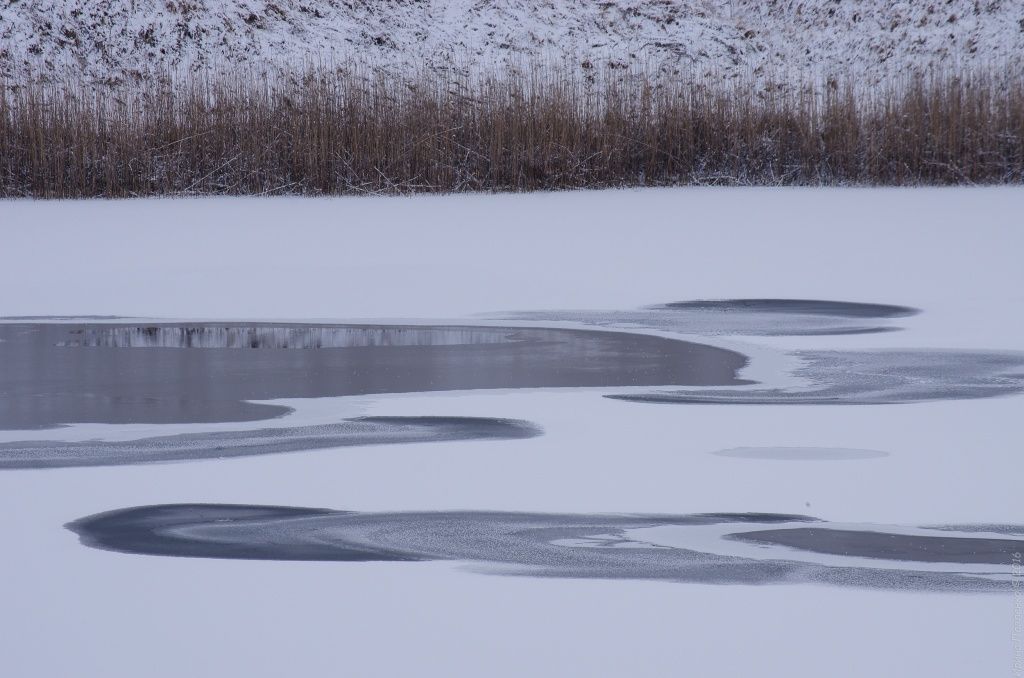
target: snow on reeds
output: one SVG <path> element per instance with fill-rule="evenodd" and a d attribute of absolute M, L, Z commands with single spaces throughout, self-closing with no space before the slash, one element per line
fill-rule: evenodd
<path fill-rule="evenodd" d="M 984 74 L 912 77 L 866 90 L 838 81 L 780 87 L 648 75 L 618 71 L 582 78 L 551 67 L 502 76 L 393 78 L 312 67 L 297 75 L 267 79 L 243 73 L 175 77 L 114 90 L 68 84 L 43 83 L 0 86 L 0 196 L 70 197 L 217 194 L 321 194 L 504 191 L 689 184 L 907 185 L 1021 182 L 1024 178 L 1024 82 Z"/>

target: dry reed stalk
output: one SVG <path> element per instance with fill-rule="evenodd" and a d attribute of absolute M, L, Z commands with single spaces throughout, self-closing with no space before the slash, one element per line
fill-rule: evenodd
<path fill-rule="evenodd" d="M 1021 182 L 1024 178 L 1024 86 L 984 75 L 912 78 L 867 92 L 835 83 L 767 91 L 742 82 L 723 87 L 711 81 L 675 80 L 630 73 L 605 74 L 597 85 L 555 69 L 534 69 L 525 75 L 405 81 L 313 68 L 270 82 L 243 73 L 213 78 L 200 75 L 128 91 L 107 91 L 75 85 L 33 84 L 0 88 L 0 196 L 72 197 L 213 194 L 314 194 L 503 191 L 681 184 L 901 185 Z"/>

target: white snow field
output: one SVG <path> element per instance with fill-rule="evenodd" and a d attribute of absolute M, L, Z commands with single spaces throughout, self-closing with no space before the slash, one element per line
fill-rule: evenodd
<path fill-rule="evenodd" d="M 768 2 L 757 0 L 437 0 L 376 2 L 331 0 L 110 0 L 100 3 L 87 0 L 3 0 L 0 4 L 0 74 L 16 81 L 37 75 L 108 82 L 127 81 L 156 72 L 239 66 L 261 71 L 271 64 L 296 66 L 316 62 L 403 74 L 462 66 L 499 74 L 506 68 L 547 61 L 569 64 L 571 70 L 629 66 L 702 77 L 751 79 L 768 84 L 838 76 L 866 86 L 912 72 L 979 70 L 991 75 L 1024 69 L 1024 6 L 1013 0 L 945 0 L 938 2 L 795 0 Z"/>
<path fill-rule="evenodd" d="M 200 502 L 279 505 L 361 511 L 449 510 L 620 513 L 781 512 L 858 525 L 1020 524 L 1024 504 L 1021 483 L 1024 396 L 885 405 L 695 405 L 624 402 L 601 397 L 630 390 L 595 388 L 425 393 L 292 401 L 297 422 L 337 415 L 444 415 L 518 418 L 540 424 L 546 433 L 536 438 L 361 447 L 171 464 L 0 472 L 0 675 L 13 677 L 434 676 L 1013 676 L 1021 654 L 1019 594 L 885 590 L 805 584 L 715 585 L 655 581 L 498 576 L 478 564 L 454 562 L 283 562 L 138 556 L 87 548 L 63 524 L 94 513 L 139 505 Z M 819 299 L 908 305 L 922 313 L 889 321 L 899 332 L 797 337 L 687 337 L 740 350 L 754 360 L 743 376 L 756 379 L 788 363 L 788 350 L 893 348 L 1024 349 L 1024 188 L 936 189 L 657 189 L 517 195 L 309 199 L 273 198 L 0 203 L 0 316 L 104 315 L 167 318 L 496 322 L 492 313 L 564 309 L 626 309 L 678 300 L 745 298 Z M 0 431 L 0 442 L 45 437 L 121 439 L 211 426 L 109 426 L 93 424 L 46 431 Z M 722 455 L 738 448 L 873 450 L 824 460 L 794 454 Z M 676 535 L 665 531 L 651 541 L 672 543 Z"/>

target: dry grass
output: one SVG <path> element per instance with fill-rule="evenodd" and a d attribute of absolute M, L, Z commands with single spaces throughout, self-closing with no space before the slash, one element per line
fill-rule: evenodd
<path fill-rule="evenodd" d="M 509 191 L 590 187 L 690 184 L 868 184 L 875 185 L 1005 183 L 1024 181 L 1024 86 L 983 77 L 913 78 L 866 94 L 840 84 L 766 92 L 744 84 L 723 88 L 704 82 L 674 82 L 618 72 L 597 85 L 548 69 L 518 78 L 406 82 L 312 69 L 303 75 L 270 83 L 241 75 L 144 85 L 130 95 L 81 87 L 40 84 L 0 89 L 0 196 L 71 197 L 200 194 L 305 194 Z"/>

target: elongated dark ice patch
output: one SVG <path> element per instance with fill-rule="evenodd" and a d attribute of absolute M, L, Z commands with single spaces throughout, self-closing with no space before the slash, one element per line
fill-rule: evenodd
<path fill-rule="evenodd" d="M 788 299 L 731 299 L 682 301 L 625 311 L 553 311 L 516 313 L 513 318 L 540 321 L 569 321 L 607 327 L 642 327 L 686 334 L 717 335 L 753 335 L 776 336 L 858 334 L 891 331 L 897 328 L 883 321 L 917 315 L 918 309 L 895 305 L 841 301 Z"/>
<path fill-rule="evenodd" d="M 733 299 L 729 300 L 703 300 L 672 302 L 663 307 L 674 310 L 690 310 L 711 311 L 727 313 L 771 313 L 792 316 L 813 315 L 842 318 L 894 318 L 911 316 L 919 313 L 918 309 L 909 307 L 885 304 L 826 300 L 794 299 Z"/>
<path fill-rule="evenodd" d="M 505 327 L 203 323 L 182 324 L 64 323 L 38 324 L 0 323 L 0 429 L 44 428 L 67 423 L 191 423 L 263 420 L 286 413 L 288 409 L 255 402 L 275 399 L 456 390 L 555 387 L 734 385 L 746 383 L 736 375 L 748 360 L 740 353 L 702 344 L 620 332 Z"/>
<path fill-rule="evenodd" d="M 270 506 L 196 505 L 155 506 L 102 514 L 70 523 L 67 527 L 79 534 L 82 543 L 98 548 L 129 553 L 172 556 L 262 560 L 322 561 L 386 561 L 419 560 L 414 557 L 404 557 L 391 550 L 341 544 L 333 542 L 318 543 L 313 539 L 299 542 L 284 534 L 277 537 L 266 531 L 262 539 L 255 531 L 262 526 L 283 522 L 293 525 L 310 518 L 347 515 L 346 513 L 328 510 Z M 230 542 L 222 540 L 209 543 L 191 537 L 206 524 L 232 525 L 240 538 Z"/>
<path fill-rule="evenodd" d="M 340 561 L 403 561 L 444 560 L 467 561 L 492 574 L 574 578 L 640 579 L 726 584 L 818 583 L 896 589 L 983 591 L 1009 590 L 1013 554 L 1024 549 L 1024 540 L 952 526 L 939 529 L 837 525 L 802 516 L 762 514 L 624 515 L 482 512 L 363 513 L 282 507 L 186 504 L 136 507 L 89 516 L 67 525 L 88 546 L 127 553 L 186 557 Z"/>
<path fill-rule="evenodd" d="M 803 363 L 793 373 L 807 382 L 808 386 L 797 388 L 677 389 L 662 391 L 607 396 L 616 399 L 638 402 L 691 404 L 801 404 L 822 405 L 911 403 L 941 400 L 986 398 L 1024 393 L 1024 353 L 941 350 L 915 350 L 881 351 L 801 351 L 793 354 Z"/>
<path fill-rule="evenodd" d="M 0 469 L 48 468 L 129 464 L 164 461 L 175 461 L 255 455 L 365 445 L 489 439 L 519 439 L 539 435 L 541 430 L 529 422 L 507 419 L 464 417 L 391 417 L 353 418 L 330 424 L 160 436 L 127 441 L 27 441 L 0 443 Z"/>
<path fill-rule="evenodd" d="M 785 546 L 812 552 L 850 557 L 858 557 L 913 562 L 1005 565 L 1012 562 L 1014 554 L 1024 549 L 1024 540 L 959 536 L 951 537 L 940 535 L 894 535 L 880 532 L 808 527 L 734 534 L 730 538 L 768 546 Z"/>

